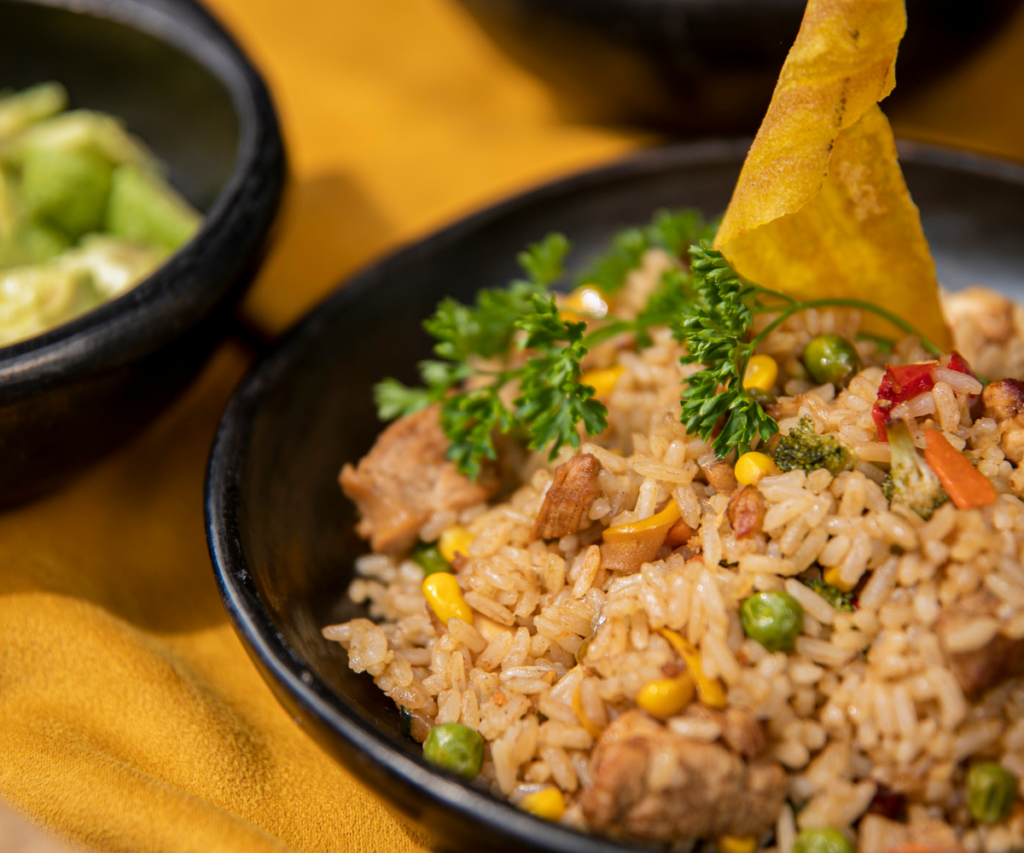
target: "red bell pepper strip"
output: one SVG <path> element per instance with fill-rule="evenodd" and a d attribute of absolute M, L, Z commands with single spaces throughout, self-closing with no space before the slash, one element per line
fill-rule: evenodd
<path fill-rule="evenodd" d="M 872 412 L 872 417 L 878 429 L 878 437 L 880 442 L 887 442 L 885 426 L 890 419 L 892 410 L 897 406 L 931 390 L 935 386 L 932 374 L 936 363 L 894 366 L 887 365 Z M 975 375 L 966 360 L 955 351 L 951 354 L 947 369 L 973 376 Z M 976 395 L 971 396 L 972 403 Z"/>

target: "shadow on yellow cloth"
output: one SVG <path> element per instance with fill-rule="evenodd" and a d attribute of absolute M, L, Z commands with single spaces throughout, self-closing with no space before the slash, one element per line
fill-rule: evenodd
<path fill-rule="evenodd" d="M 430 841 L 395 818 L 353 778 L 325 755 L 281 709 L 237 640 L 220 605 L 202 536 L 201 492 L 206 452 L 225 398 L 248 363 L 239 347 L 226 345 L 184 400 L 140 439 L 57 496 L 0 517 L 0 792 L 13 806 L 81 845 L 112 851 L 419 851 Z"/>

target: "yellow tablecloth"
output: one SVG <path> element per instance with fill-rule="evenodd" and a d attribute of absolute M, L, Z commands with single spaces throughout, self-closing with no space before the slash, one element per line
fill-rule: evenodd
<path fill-rule="evenodd" d="M 207 451 L 220 411 L 250 360 L 240 345 L 228 342 L 181 401 L 133 443 L 54 496 L 0 515 L 0 797 L 32 820 L 79 845 L 106 851 L 389 851 L 429 850 L 435 842 L 409 826 L 315 746 L 278 705 L 239 644 L 221 609 L 203 539 L 201 489 Z M 273 332 L 283 328 L 318 300 L 344 275 L 376 254 L 526 185 L 604 160 L 650 140 L 642 136 L 568 123 L 560 118 L 545 87 L 502 57 L 451 0 L 289 0 L 212 0 L 213 7 L 251 52 L 275 91 L 296 179 L 285 206 L 279 240 L 246 305 L 251 321 Z M 1024 13 L 982 55 L 893 116 L 899 132 L 1024 158 Z"/>

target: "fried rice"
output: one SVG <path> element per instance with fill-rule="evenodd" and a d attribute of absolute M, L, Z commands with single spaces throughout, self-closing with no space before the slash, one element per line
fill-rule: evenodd
<path fill-rule="evenodd" d="M 971 376 L 940 368 L 935 386 L 897 411 L 921 448 L 924 428 L 937 429 L 994 484 L 998 497 L 985 508 L 939 507 L 928 520 L 882 493 L 891 447 L 880 440 L 872 414 L 885 366 L 935 361 L 912 337 L 883 354 L 872 340 L 856 342 L 864 367 L 844 388 L 812 385 L 798 363 L 805 344 L 820 333 L 837 332 L 854 341 L 861 317 L 854 311 L 808 309 L 772 332 L 758 349 L 780 365 L 774 416 L 783 435 L 808 416 L 817 432 L 836 437 L 859 459 L 852 470 L 775 473 L 756 482 L 754 522 L 738 530 L 733 472 L 680 423 L 679 384 L 697 367 L 680 366 L 681 348 L 666 330 L 655 330 L 653 346 L 637 352 L 618 340 L 598 348 L 589 367 L 622 369 L 606 396 L 610 428 L 550 462 L 539 454 L 516 459 L 520 485 L 499 501 L 437 511 L 415 531 L 423 543 L 464 528 L 467 545 L 453 563 L 472 621 L 434 618 L 423 597 L 424 570 L 405 553 L 373 553 L 360 557 L 347 595 L 370 615 L 323 630 L 347 649 L 350 668 L 365 673 L 414 721 L 413 733 L 457 721 L 480 732 L 487 747 L 476 785 L 516 804 L 534 791 L 555 787 L 565 799 L 562 823 L 588 831 L 654 840 L 684 851 L 751 834 L 762 853 L 790 853 L 800 829 L 832 826 L 855 838 L 859 853 L 905 850 L 1024 851 L 1024 807 L 990 826 L 971 820 L 965 790 L 965 771 L 975 759 L 995 760 L 1024 782 L 1024 680 L 1013 661 L 1024 653 L 1024 469 L 1005 457 L 1017 420 L 987 416 L 978 403 L 982 385 Z M 989 291 L 977 289 L 946 297 L 957 347 L 988 380 L 1023 370 L 1022 310 Z M 650 518 L 674 500 L 689 536 L 629 571 L 603 564 L 604 530 Z M 547 541 L 534 533 L 557 467 L 588 453 L 596 460 L 596 484 L 575 531 Z M 803 628 L 791 651 L 772 652 L 744 634 L 739 613 L 742 602 L 756 591 L 788 591 L 804 608 Z M 718 708 L 701 693 L 683 710 L 662 720 L 637 708 L 643 686 L 687 669 L 724 691 Z M 621 302 L 641 304 L 668 261 L 655 249 L 630 276 Z M 831 569 L 856 596 L 855 609 L 837 609 L 805 582 Z M 988 665 L 995 672 L 976 684 L 963 668 L 993 655 L 1007 658 Z M 676 638 L 693 645 L 697 660 L 685 661 Z"/>

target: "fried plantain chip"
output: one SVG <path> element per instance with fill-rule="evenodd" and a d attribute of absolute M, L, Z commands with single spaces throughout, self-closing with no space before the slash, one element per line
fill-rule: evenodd
<path fill-rule="evenodd" d="M 950 348 L 951 338 L 940 308 L 935 268 L 920 222 L 899 167 L 893 133 L 877 102 L 892 92 L 897 49 L 906 27 L 904 0 L 809 0 L 799 33 L 784 65 L 769 108 L 747 157 L 714 244 L 746 278 L 805 301 L 820 298 L 856 298 L 880 304 L 915 325 L 939 347 Z M 889 323 L 868 313 L 863 320 L 865 330 L 892 336 L 897 333 Z"/>

